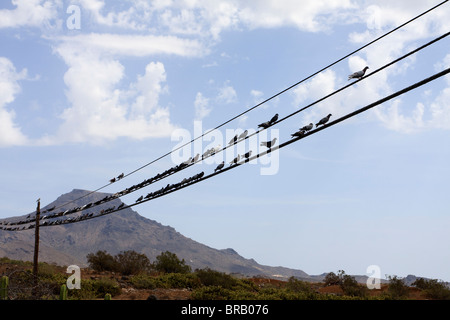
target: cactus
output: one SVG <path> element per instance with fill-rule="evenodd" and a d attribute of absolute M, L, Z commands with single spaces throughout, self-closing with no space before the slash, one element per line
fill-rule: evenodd
<path fill-rule="evenodd" d="M 60 296 L 59 300 L 67 300 L 67 287 L 64 283 L 61 287 L 60 292 Z"/>
<path fill-rule="evenodd" d="M 111 300 L 111 294 L 107 293 L 105 296 L 104 300 Z"/>
<path fill-rule="evenodd" d="M 1 279 L 0 284 L 0 300 L 6 300 L 8 296 L 8 291 L 9 279 L 7 276 L 3 276 Z"/>

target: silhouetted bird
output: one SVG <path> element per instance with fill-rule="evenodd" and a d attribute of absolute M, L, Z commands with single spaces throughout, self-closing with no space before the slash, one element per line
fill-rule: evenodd
<path fill-rule="evenodd" d="M 122 173 L 116 178 L 118 179 L 122 179 L 124 177 L 124 173 Z"/>
<path fill-rule="evenodd" d="M 244 158 L 248 159 L 251 155 L 252 154 L 252 150 L 250 150 L 250 151 L 244 154 L 243 157 Z"/>
<path fill-rule="evenodd" d="M 310 123 L 310 124 L 299 129 L 306 132 L 311 130 L 312 128 L 313 130 L 313 123 Z"/>
<path fill-rule="evenodd" d="M 265 146 L 270 149 L 276 142 L 277 140 L 276 136 L 275 138 L 274 138 L 270 141 L 262 142 L 261 141 L 260 146 Z"/>
<path fill-rule="evenodd" d="M 221 162 L 223 163 L 221 163 L 215 168 L 214 172 L 221 170 L 224 166 L 224 161 Z"/>
<path fill-rule="evenodd" d="M 236 163 L 240 160 L 240 155 L 237 156 L 237 157 L 233 159 L 234 160 L 229 163 L 232 165 Z"/>
<path fill-rule="evenodd" d="M 270 127 L 271 124 L 270 121 L 265 122 L 258 125 L 259 129 L 260 128 L 268 129 L 266 128 Z"/>
<path fill-rule="evenodd" d="M 270 121 L 270 125 L 271 124 L 275 123 L 278 119 L 278 115 L 279 117 L 278 113 L 274 115 Z"/>
<path fill-rule="evenodd" d="M 141 196 L 135 201 L 138 202 L 139 202 L 143 200 L 143 196 Z"/>
<path fill-rule="evenodd" d="M 361 79 L 364 75 L 367 69 L 369 69 L 369 68 L 367 65 L 363 70 L 355 72 L 352 74 L 348 76 L 348 80 L 353 79 Z"/>
<path fill-rule="evenodd" d="M 329 121 L 329 119 L 332 115 L 333 114 L 329 114 L 329 115 L 321 119 L 316 125 L 317 128 L 319 125 L 323 125 Z"/>
<path fill-rule="evenodd" d="M 114 183 L 116 180 L 116 178 L 113 178 L 109 180 L 111 181 L 109 182 Z"/>
<path fill-rule="evenodd" d="M 300 130 L 292 134 L 291 135 L 292 138 L 296 137 L 300 137 L 304 135 L 306 133 L 302 130 Z"/>

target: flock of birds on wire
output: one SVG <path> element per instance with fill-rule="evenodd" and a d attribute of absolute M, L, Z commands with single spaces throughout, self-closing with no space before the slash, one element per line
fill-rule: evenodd
<path fill-rule="evenodd" d="M 40 216 L 40 220 L 44 222 L 39 226 L 47 226 L 71 223 L 77 222 L 91 218 L 100 216 L 123 209 L 126 205 L 122 202 L 117 208 L 115 206 L 102 210 L 96 214 L 92 213 L 85 213 L 76 217 L 70 217 L 66 219 L 48 220 L 72 214 L 86 210 L 92 207 L 100 205 L 113 200 L 147 186 L 194 164 L 201 158 L 198 153 L 195 157 L 191 157 L 187 160 L 138 184 L 132 186 L 114 194 L 108 195 L 98 201 L 81 206 L 46 215 Z M 197 181 L 204 176 L 204 172 L 201 172 L 174 184 L 170 184 L 156 191 L 148 193 L 146 196 L 141 195 L 134 203 L 137 203 L 164 195 L 169 192 Z M 6 226 L 2 230 L 15 231 L 30 229 L 34 228 L 36 219 L 30 214 L 24 219 L 16 222 L 0 221 L 0 226 Z M 302 127 L 296 132 L 290 135 L 292 138 L 301 137 L 314 128 L 313 122 Z M 258 128 L 267 129 L 276 123 L 279 115 L 277 113 L 269 120 L 258 125 Z M 241 157 L 239 154 L 230 162 L 230 166 L 236 164 L 242 159 L 248 160 L 252 153 L 251 149 Z M 248 134 L 248 130 L 245 131 L 239 135 L 235 135 L 229 142 L 230 146 L 246 138 Z M 202 160 L 222 150 L 220 145 L 215 148 L 208 149 L 202 156 Z M 348 76 L 348 80 L 353 79 L 361 79 L 364 75 L 368 67 L 363 69 Z M 273 138 L 272 140 L 263 142 L 260 145 L 270 149 L 276 144 L 277 138 Z M 329 114 L 316 123 L 316 128 L 327 123 L 333 114 Z M 109 180 L 110 183 L 114 183 L 125 177 L 123 172 L 120 175 Z M 224 160 L 215 168 L 214 173 L 223 169 L 225 165 Z M 55 206 L 40 212 L 43 214 L 51 212 L 55 210 Z M 26 226 L 18 226 L 18 225 L 30 224 Z"/>

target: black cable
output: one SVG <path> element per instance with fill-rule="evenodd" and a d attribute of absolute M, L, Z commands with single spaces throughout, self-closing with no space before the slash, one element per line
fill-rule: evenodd
<path fill-rule="evenodd" d="M 290 90 L 336 64 L 356 53 L 362 50 L 385 37 L 394 32 L 434 10 L 449 1 L 446 0 L 425 11 L 404 23 L 357 49 L 330 64 L 316 72 L 292 85 L 250 108 L 226 121 L 212 129 L 195 138 L 181 146 L 132 171 L 122 177 L 122 179 L 131 175 L 162 159 L 176 151 L 192 143 L 210 133 L 218 129 L 251 111 L 270 101 L 284 93 Z M 81 197 L 64 204 L 59 207 L 60 208 L 68 204 L 83 198 L 89 195 L 99 191 L 113 184 L 115 182 L 111 182 Z"/>
<path fill-rule="evenodd" d="M 281 122 L 291 117 L 300 112 L 305 110 L 322 101 L 338 93 L 360 81 L 365 79 L 406 58 L 439 41 L 450 35 L 450 31 L 411 51 L 404 55 L 377 69 L 363 78 L 356 80 L 347 85 L 342 87 L 314 102 L 294 112 L 275 122 L 273 125 Z M 91 206 L 90 207 L 102 204 L 106 202 L 111 201 L 125 195 L 129 194 L 142 188 L 146 187 L 154 182 L 157 182 L 175 173 L 191 166 L 205 159 L 203 157 L 176 171 L 171 171 L 167 174 L 148 183 L 143 183 L 147 181 L 147 180 L 137 185 L 143 185 L 136 188 L 130 187 L 116 193 L 117 197 L 111 197 L 107 200 Z M 268 128 L 263 128 L 245 137 L 245 138 L 225 147 L 214 154 L 214 155 L 223 151 L 229 147 L 253 136 Z M 29 222 L 35 221 L 32 218 L 9 224 L 12 225 L 17 225 L 31 223 Z M 42 216 L 40 220 L 51 219 L 58 215 L 57 212 L 46 217 Z M 68 215 L 83 211 L 74 209 Z M 66 203 L 70 203 L 87 196 L 85 195 Z M 96 191 L 90 191 L 87 195 L 91 194 Z M 134 190 L 127 191 L 132 188 Z M 62 205 L 57 208 L 63 207 Z M 43 213 L 45 213 L 44 209 Z"/>
<path fill-rule="evenodd" d="M 131 205 L 125 206 L 119 209 L 114 209 L 107 213 L 108 214 L 130 208 L 166 195 L 192 185 L 211 178 L 249 162 L 260 157 L 298 141 L 299 140 L 328 128 L 368 110 L 383 103 L 415 89 L 450 73 L 450 67 L 444 70 L 405 88 L 372 103 L 364 107 L 360 108 L 316 129 L 271 148 L 245 160 L 216 172 L 210 174 L 206 176 L 203 175 L 190 183 L 183 185 L 173 190 L 169 190 L 168 192 L 162 193 L 155 197 L 138 202 Z M 93 216 L 77 221 L 63 222 L 59 224 L 64 224 L 78 222 L 100 217 L 104 214 Z M 1 230 L 12 231 L 21 231 L 34 227 L 32 225 L 26 228 L 11 230 L 1 227 L 0 228 Z M 50 225 L 39 225 L 43 227 Z"/>

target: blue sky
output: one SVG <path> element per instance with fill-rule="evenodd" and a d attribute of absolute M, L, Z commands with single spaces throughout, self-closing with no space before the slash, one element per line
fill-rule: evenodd
<path fill-rule="evenodd" d="M 290 86 L 434 5 L 439 1 L 292 1 L 191 1 L 16 0 L 2 2 L 0 7 L 0 141 L 2 186 L 0 190 L 0 219 L 34 211 L 36 198 L 41 198 L 43 205 L 74 189 L 97 189 L 122 172 L 128 173 L 171 151 L 180 143 L 182 134 L 191 138 L 216 126 Z M 382 276 L 413 274 L 450 281 L 450 216 L 447 202 L 450 152 L 450 77 L 444 77 L 347 121 L 292 144 L 272 155 L 153 201 L 134 207 L 143 216 L 171 226 L 184 235 L 214 248 L 233 248 L 240 254 L 262 264 L 300 269 L 312 275 L 344 269 L 348 274 L 366 274 L 367 266 L 378 265 Z M 223 127 L 215 134 L 216 140 L 199 140 L 197 147 L 177 154 L 185 158 L 216 144 L 226 145 L 233 133 L 253 130 L 276 113 L 283 117 L 348 83 L 347 75 L 366 66 L 372 71 L 449 30 L 450 4 L 445 4 L 431 13 Z M 450 66 L 450 39 L 445 39 L 406 60 L 271 128 L 245 147 L 249 148 L 276 136 L 283 143 L 300 127 L 331 113 L 335 119 Z M 167 157 L 102 190 L 114 193 L 178 164 L 178 158 Z M 164 186 L 201 171 L 212 172 L 218 162 L 231 159 L 223 154 L 204 164 L 199 164 L 162 182 Z M 139 195 L 134 193 L 123 198 L 126 203 L 132 204 Z M 156 185 L 140 192 L 144 194 L 162 187 Z"/>

